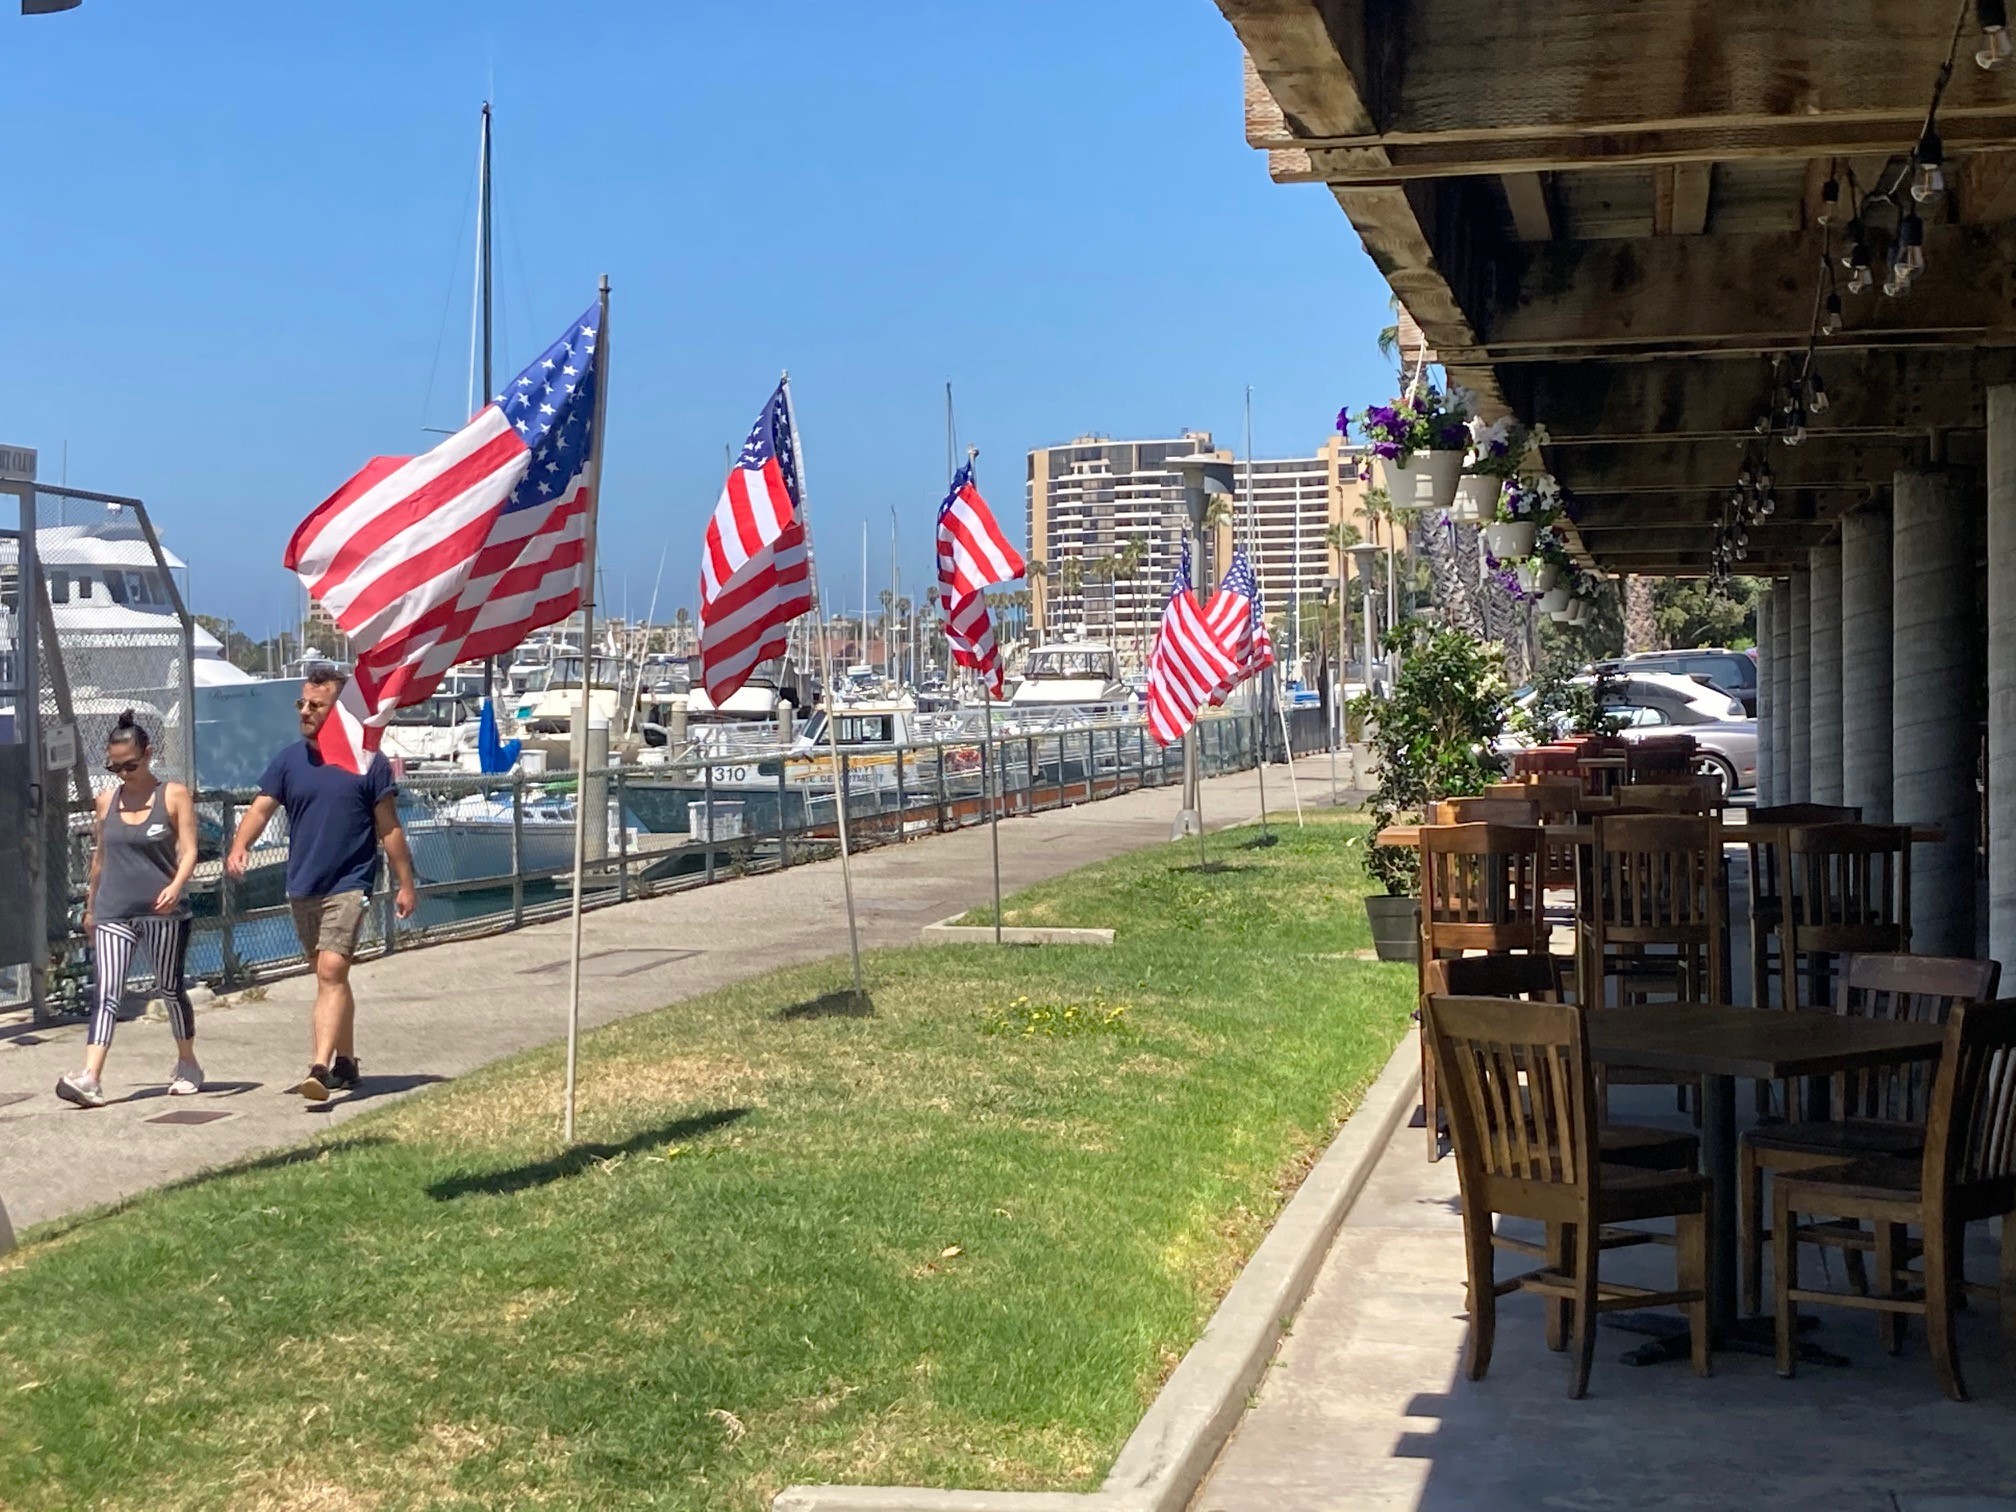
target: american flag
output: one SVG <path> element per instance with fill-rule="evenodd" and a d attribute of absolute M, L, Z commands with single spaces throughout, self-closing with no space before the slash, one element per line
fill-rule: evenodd
<path fill-rule="evenodd" d="M 788 622 L 812 609 L 806 537 L 801 515 L 801 486 L 787 383 L 780 382 L 757 420 L 729 474 L 705 535 L 701 573 L 700 648 L 703 687 L 717 707 L 739 689 L 761 661 L 784 654 Z"/>
<path fill-rule="evenodd" d="M 1271 638 L 1266 628 L 1259 585 L 1246 552 L 1238 548 L 1218 590 L 1204 608 L 1204 616 L 1214 635 L 1232 653 L 1237 663 L 1236 675 L 1214 693 L 1211 703 L 1221 705 L 1237 684 L 1272 666 L 1275 660 Z"/>
<path fill-rule="evenodd" d="M 1229 686 L 1238 679 L 1238 661 L 1209 625 L 1192 592 L 1190 549 L 1186 543 L 1148 664 L 1147 717 L 1150 733 L 1158 744 L 1165 747 L 1181 739 L 1220 685 Z"/>
<path fill-rule="evenodd" d="M 306 518 L 293 534 L 284 559 L 352 643 L 355 669 L 317 740 L 324 759 L 353 771 L 364 771 L 397 710 L 426 701 L 450 666 L 510 651 L 531 631 L 563 620 L 579 608 L 589 506 L 596 475 L 593 417 L 598 376 L 596 307 L 592 307 L 453 437 L 418 458 L 376 457 Z"/>
<path fill-rule="evenodd" d="M 1002 694 L 1003 674 L 984 595 L 985 588 L 1021 577 L 1027 565 L 1006 537 L 973 480 L 971 461 L 959 468 L 938 513 L 937 536 L 938 584 L 946 615 L 945 630 L 954 662 L 980 672 L 994 698 Z"/>

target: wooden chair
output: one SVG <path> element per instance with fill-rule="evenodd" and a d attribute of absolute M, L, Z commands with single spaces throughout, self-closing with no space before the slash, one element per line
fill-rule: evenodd
<path fill-rule="evenodd" d="M 1598 799 L 1610 797 L 1628 780 L 1629 758 L 1619 753 L 1578 757 L 1577 769 L 1581 776 L 1587 796 Z"/>
<path fill-rule="evenodd" d="M 1421 974 L 1418 985 L 1424 1002 L 1428 989 L 1427 966 L 1443 954 L 1528 952 L 1545 955 L 1548 935 L 1540 877 L 1541 833 L 1538 827 L 1473 824 L 1423 826 L 1420 835 L 1421 869 Z M 1430 1161 L 1440 1158 L 1440 1128 L 1430 1077 L 1424 1060 L 1423 1102 Z"/>
<path fill-rule="evenodd" d="M 1711 1344 L 1706 1294 L 1710 1182 L 1692 1172 L 1635 1170 L 1603 1165 L 1598 1152 L 1596 1098 L 1580 1006 L 1459 997 L 1432 997 L 1424 1020 L 1447 1096 L 1463 1206 L 1471 1329 L 1466 1372 L 1473 1381 L 1485 1376 L 1494 1349 L 1497 1296 L 1518 1289 L 1537 1291 L 1546 1299 L 1547 1343 L 1555 1349 L 1572 1340 L 1571 1398 L 1585 1396 L 1594 1350 L 1597 1313 L 1622 1307 L 1679 1306 L 1689 1315 L 1695 1371 L 1708 1374 Z M 1599 1264 L 1603 1226 L 1666 1217 L 1675 1219 L 1676 1287 L 1665 1293 L 1601 1282 Z M 1493 1236 L 1500 1213 L 1545 1224 L 1547 1264 L 1501 1284 L 1494 1276 Z"/>
<path fill-rule="evenodd" d="M 1878 826 L 1842 823 L 1798 826 L 1786 831 L 1780 946 L 1781 1002 L 1787 1007 L 1831 1001 L 1829 959 L 1851 953 L 1901 953 L 1909 950 L 1910 832 L 1908 826 Z M 1804 1000 L 1798 992 L 1803 960 L 1808 987 Z"/>
<path fill-rule="evenodd" d="M 1539 824 L 1538 805 L 1528 796 L 1511 797 L 1485 796 L 1442 800 L 1435 805 L 1435 823 L 1439 825 L 1484 824 L 1522 826 Z"/>
<path fill-rule="evenodd" d="M 1644 783 L 1683 783 L 1689 778 L 1697 746 L 1696 738 L 1686 735 L 1651 736 L 1632 743 L 1627 754 L 1627 782 L 1633 785 Z"/>
<path fill-rule="evenodd" d="M 2016 1341 L 2016 1235 L 2009 1231 L 2016 1210 L 2016 1002 L 1958 1003 L 1947 1018 L 1944 1046 L 1932 1088 L 1922 1158 L 1865 1157 L 1850 1164 L 1784 1175 L 1774 1183 L 1773 1230 L 1778 1374 L 1795 1374 L 1797 1304 L 1807 1302 L 1878 1310 L 1884 1345 L 1894 1353 L 1901 1350 L 1905 1315 L 1924 1315 L 1934 1370 L 1948 1397 L 1962 1402 L 1968 1397 L 1956 1354 L 1955 1311 L 1961 1288 L 1960 1254 L 1967 1222 L 2001 1216 L 2000 1311 L 2005 1338 Z M 1800 1216 L 1866 1221 L 1874 1224 L 1875 1286 L 1868 1296 L 1802 1289 L 1797 1283 L 1797 1244 L 1833 1227 L 1800 1223 Z M 1921 1227 L 1924 1250 L 1922 1288 L 1899 1290 L 1899 1256 L 1907 1224 Z"/>
<path fill-rule="evenodd" d="M 1784 857 L 1778 825 L 1861 822 L 1860 807 L 1799 803 L 1752 808 L 1746 825 L 1736 827 L 1731 835 L 1745 843 L 1749 863 L 1752 1001 L 1757 1007 L 1771 1007 L 1770 986 L 1773 975 L 1774 948 L 1782 945 Z"/>
<path fill-rule="evenodd" d="M 1477 955 L 1429 962 L 1427 969 L 1428 996 L 1486 997 L 1561 1002 L 1561 972 L 1566 962 L 1547 954 Z M 1609 1122 L 1606 1114 L 1599 1126 L 1599 1150 L 1604 1163 L 1648 1169 L 1694 1169 L 1697 1160 L 1699 1140 L 1689 1132 Z M 1424 1034 L 1423 1101 L 1433 1131 L 1436 1119 L 1433 1057 L 1427 1054 Z M 1530 1253 L 1540 1253 L 1533 1246 L 1500 1237 L 1500 1246 Z M 1631 1242 L 1645 1242 L 1647 1236 L 1633 1233 Z M 1431 1149 L 1431 1160 L 1439 1156 L 1439 1146 Z"/>
<path fill-rule="evenodd" d="M 1743 1307 L 1753 1313 L 1760 1303 L 1764 1244 L 1763 1176 L 1849 1163 L 1865 1156 L 1915 1157 L 1922 1153 L 1932 1073 L 1925 1065 L 1904 1065 L 1832 1077 L 1827 1107 L 1788 1121 L 1760 1124 L 1743 1135 L 1739 1160 L 1739 1243 Z M 1959 1003 L 1992 1000 L 2000 976 L 1996 961 L 1895 954 L 1856 954 L 1845 958 L 1837 1012 L 1845 1016 L 1942 1024 Z M 1849 1249 L 1851 1275 L 1861 1273 L 1859 1248 Z"/>
<path fill-rule="evenodd" d="M 1609 811 L 1617 813 L 1658 813 L 1705 814 L 1710 806 L 1710 795 L 1701 784 L 1690 781 L 1667 783 L 1660 782 L 1634 783 L 1616 789 L 1611 796 L 1616 807 Z"/>
<path fill-rule="evenodd" d="M 1612 976 L 1620 980 L 1620 1002 L 1643 1001 L 1633 992 L 1653 983 L 1683 1000 L 1718 1001 L 1723 973 L 1723 902 L 1719 873 L 1723 829 L 1718 819 L 1678 815 L 1598 815 L 1580 922 L 1583 996 L 1592 1007 L 1607 1003 L 1607 983 Z M 1647 956 L 1646 947 L 1671 948 L 1672 955 Z"/>

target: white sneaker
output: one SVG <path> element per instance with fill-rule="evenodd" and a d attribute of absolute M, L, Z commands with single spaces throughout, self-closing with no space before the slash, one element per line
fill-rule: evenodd
<path fill-rule="evenodd" d="M 98 1079 L 81 1071 L 64 1074 L 60 1077 L 55 1089 L 57 1097 L 83 1108 L 95 1108 L 104 1106 L 107 1100 L 103 1093 Z"/>
<path fill-rule="evenodd" d="M 167 1087 L 169 1095 L 186 1096 L 198 1094 L 203 1090 L 204 1078 L 202 1068 L 193 1061 L 179 1061 L 173 1071 Z"/>

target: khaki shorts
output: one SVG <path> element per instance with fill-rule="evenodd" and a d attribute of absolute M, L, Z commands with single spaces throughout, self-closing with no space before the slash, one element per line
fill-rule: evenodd
<path fill-rule="evenodd" d="M 368 896 L 363 891 L 355 890 L 327 895 L 289 899 L 298 938 L 303 950 L 312 959 L 319 952 L 335 953 L 347 960 L 354 958 L 364 921 Z"/>

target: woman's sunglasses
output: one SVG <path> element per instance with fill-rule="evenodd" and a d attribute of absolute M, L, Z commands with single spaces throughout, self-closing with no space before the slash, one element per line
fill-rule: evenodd
<path fill-rule="evenodd" d="M 132 759 L 122 762 L 114 762 L 108 761 L 105 765 L 105 770 L 109 773 L 117 775 L 128 775 L 140 769 L 145 763 L 139 759 Z"/>

